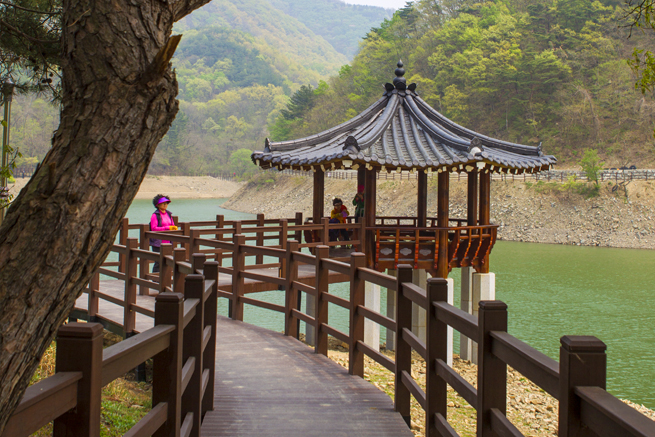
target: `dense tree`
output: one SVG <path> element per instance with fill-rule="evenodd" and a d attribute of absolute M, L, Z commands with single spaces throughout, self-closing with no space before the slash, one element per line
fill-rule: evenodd
<path fill-rule="evenodd" d="M 0 433 L 25 390 L 42 354 L 69 313 L 85 285 L 104 259 L 112 244 L 121 219 L 125 214 L 145 175 L 156 146 L 166 132 L 177 112 L 177 83 L 168 63 L 180 38 L 171 36 L 173 24 L 208 0 L 181 0 L 164 3 L 148 3 L 116 0 L 111 2 L 67 1 L 63 3 L 61 23 L 62 109 L 60 125 L 53 139 L 53 145 L 37 172 L 9 209 L 5 220 L 0 227 L 0 414 Z"/>

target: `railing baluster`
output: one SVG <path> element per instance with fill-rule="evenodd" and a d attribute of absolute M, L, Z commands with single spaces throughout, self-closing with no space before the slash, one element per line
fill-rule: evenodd
<path fill-rule="evenodd" d="M 429 278 L 427 284 L 428 310 L 426 316 L 426 364 L 426 437 L 439 436 L 435 419 L 435 414 L 439 414 L 447 420 L 447 384 L 437 373 L 436 359 L 439 359 L 448 364 L 448 324 L 437 320 L 437 311 L 433 303 L 438 302 L 448 303 L 448 282 L 442 278 Z"/>
<path fill-rule="evenodd" d="M 80 436 L 99 437 L 100 433 L 102 376 L 103 331 L 102 325 L 94 323 L 69 323 L 60 327 L 57 334 L 56 372 L 64 372 L 81 371 L 83 375 L 82 380 L 78 381 L 77 407 L 54 420 L 53 437 L 67 437 Z"/>
<path fill-rule="evenodd" d="M 581 420 L 580 399 L 574 392 L 575 386 L 596 386 L 606 389 L 606 345 L 595 337 L 591 336 L 565 336 L 561 338 L 560 361 L 559 437 L 567 437 L 581 435 L 585 427 Z"/>
<path fill-rule="evenodd" d="M 134 253 L 133 250 L 137 248 L 138 244 L 137 240 L 133 238 L 129 238 L 126 243 L 127 250 L 125 267 L 125 279 L 124 308 L 123 327 L 125 335 L 130 335 L 135 331 L 136 314 L 132 309 L 132 305 L 136 303 L 137 290 L 132 277 L 137 275 L 137 258 Z"/>
<path fill-rule="evenodd" d="M 358 376 L 363 377 L 364 373 L 364 353 L 357 349 L 357 341 L 364 341 L 364 327 L 365 317 L 358 313 L 357 308 L 365 305 L 365 281 L 359 278 L 358 268 L 367 267 L 366 258 L 366 254 L 357 252 L 351 254 L 350 263 L 350 334 L 349 357 L 349 373 Z"/>
<path fill-rule="evenodd" d="M 209 369 L 209 378 L 204 396 L 202 402 L 202 407 L 203 413 L 214 410 L 214 395 L 215 373 L 216 349 L 217 308 L 217 298 L 218 280 L 219 274 L 218 269 L 219 263 L 215 261 L 208 261 L 204 263 L 203 272 L 206 280 L 213 280 L 214 284 L 210 295 L 205 302 L 205 322 L 206 326 L 210 326 L 210 337 L 203 355 L 203 369 Z"/>
<path fill-rule="evenodd" d="M 395 409 L 403 418 L 409 427 L 411 425 L 410 392 L 402 382 L 402 373 L 404 371 L 411 375 L 411 348 L 407 342 L 403 340 L 403 329 L 411 330 L 412 324 L 412 301 L 406 297 L 403 290 L 402 283 L 412 283 L 412 269 L 410 265 L 403 264 L 398 266 L 397 275 L 397 293 L 396 316 L 397 329 L 396 334 L 396 364 L 395 387 Z"/>
<path fill-rule="evenodd" d="M 492 353 L 492 342 L 491 331 L 507 332 L 507 305 L 500 301 L 480 301 L 479 306 L 479 337 L 480 341 L 478 349 L 478 402 L 477 417 L 478 437 L 496 436 L 492 428 L 492 409 L 496 409 L 506 415 L 506 393 L 507 365 Z"/>
<path fill-rule="evenodd" d="M 298 295 L 292 283 L 297 280 L 298 272 L 298 262 L 294 260 L 292 252 L 298 251 L 299 242 L 292 240 L 287 242 L 286 263 L 286 272 L 285 301 L 285 335 L 298 338 L 298 326 L 297 319 L 292 315 L 292 310 L 298 308 Z"/>
<path fill-rule="evenodd" d="M 182 355 L 183 325 L 183 295 L 179 293 L 166 293 L 159 294 L 156 298 L 155 309 L 155 326 L 165 324 L 177 327 L 170 335 L 169 347 L 153 357 L 153 406 L 165 401 L 168 406 L 168 413 L 166 423 L 155 433 L 153 437 L 164 437 L 179 436 L 179 431 L 181 424 L 181 385 Z"/>
<path fill-rule="evenodd" d="M 186 260 L 187 252 L 184 248 L 177 248 L 173 250 L 173 256 L 175 263 L 173 267 L 173 291 L 178 292 L 184 294 L 185 274 L 181 272 L 177 263 L 179 262 L 183 262 Z"/>
<path fill-rule="evenodd" d="M 245 254 L 242 249 L 241 246 L 245 245 L 245 235 L 235 234 L 233 238 L 234 247 L 233 252 L 232 269 L 233 267 L 232 284 L 232 300 L 231 313 L 230 317 L 235 320 L 243 320 L 243 315 L 244 305 L 239 298 L 244 294 L 244 279 L 241 273 L 243 272 L 245 265 Z M 237 222 L 240 226 L 240 222 Z"/>
<path fill-rule="evenodd" d="M 195 357 L 193 374 L 182 396 L 182 417 L 186 417 L 189 412 L 193 414 L 191 436 L 199 436 L 202 419 L 202 383 L 203 361 L 203 342 L 204 320 L 205 315 L 203 298 L 204 292 L 204 277 L 201 275 L 194 274 L 192 275 L 187 275 L 184 283 L 185 297 L 189 299 L 198 299 L 199 303 L 195 315 L 184 329 L 183 356 L 183 363 L 186 363 L 189 358 Z"/>
<path fill-rule="evenodd" d="M 315 251 L 316 259 L 316 268 L 315 273 L 316 279 L 315 284 L 317 295 L 315 299 L 316 307 L 315 311 L 316 317 L 316 325 L 315 352 L 327 356 L 328 352 L 328 336 L 321 325 L 328 322 L 328 301 L 324 298 L 324 294 L 329 292 L 329 269 L 322 267 L 322 260 L 329 258 L 329 247 L 325 246 L 317 246 Z"/>
<path fill-rule="evenodd" d="M 264 231 L 256 231 L 256 246 L 264 246 Z M 265 214 L 257 214 L 257 226 L 262 228 L 265 224 Z M 263 255 L 256 255 L 256 259 L 255 264 L 263 264 Z"/>
<path fill-rule="evenodd" d="M 159 282 L 159 293 L 166 292 L 166 288 L 171 286 L 171 276 L 172 268 L 167 262 L 166 257 L 173 254 L 172 244 L 166 244 L 162 243 L 160 250 L 160 258 L 159 265 L 160 263 Z"/>

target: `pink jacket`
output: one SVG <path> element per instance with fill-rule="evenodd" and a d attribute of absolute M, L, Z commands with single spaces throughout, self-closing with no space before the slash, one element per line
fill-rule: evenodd
<path fill-rule="evenodd" d="M 166 212 L 161 214 L 161 220 L 162 226 L 158 226 L 158 220 L 156 212 L 152 214 L 150 224 L 150 229 L 153 231 L 168 231 L 170 226 L 175 224 L 170 215 Z M 170 241 L 164 240 L 159 240 L 151 239 L 151 245 L 157 247 L 161 246 L 162 243 L 170 243 Z"/>

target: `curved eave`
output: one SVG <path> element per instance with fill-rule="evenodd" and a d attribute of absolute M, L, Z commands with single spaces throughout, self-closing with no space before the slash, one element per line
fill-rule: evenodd
<path fill-rule="evenodd" d="M 540 148 L 497 140 L 477 133 L 458 125 L 438 113 L 413 92 L 408 90 L 392 90 L 356 117 L 336 127 L 312 136 L 292 141 L 267 143 L 265 150 L 253 152 L 252 161 L 264 169 L 270 168 L 310 170 L 320 168 L 324 170 L 337 169 L 354 169 L 362 166 L 375 167 L 389 171 L 395 170 L 469 171 L 476 168 L 497 172 L 536 172 L 548 169 L 558 161 L 553 155 L 543 155 Z"/>

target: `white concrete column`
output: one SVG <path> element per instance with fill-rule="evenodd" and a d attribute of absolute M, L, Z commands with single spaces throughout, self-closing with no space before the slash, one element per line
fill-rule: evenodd
<path fill-rule="evenodd" d="M 472 276 L 474 271 L 473 267 L 461 267 L 461 304 L 459 308 L 469 314 L 473 314 L 472 304 L 473 298 L 473 280 Z M 459 355 L 462 360 L 471 360 L 473 355 L 472 351 L 473 343 L 469 338 L 462 334 L 460 334 L 460 350 Z"/>
<path fill-rule="evenodd" d="M 421 341 L 425 342 L 426 338 L 426 311 L 415 303 L 412 303 L 412 331 Z M 425 290 L 427 287 L 427 274 L 426 270 L 420 269 L 414 269 L 412 272 L 412 283 L 420 287 Z"/>
<path fill-rule="evenodd" d="M 311 317 L 315 317 L 315 313 L 316 297 L 309 294 L 303 293 L 305 300 L 305 313 Z M 314 338 L 315 336 L 315 330 L 314 326 L 305 323 L 305 328 L 306 342 L 311 346 L 315 346 Z"/>
<path fill-rule="evenodd" d="M 364 343 L 375 350 L 379 352 L 380 340 L 380 325 L 365 318 L 364 331 Z M 380 286 L 373 284 L 367 282 L 365 286 L 365 306 L 369 309 L 379 313 L 380 311 Z"/>
<path fill-rule="evenodd" d="M 386 316 L 396 321 L 396 311 L 397 295 L 396 291 L 391 289 L 387 289 L 387 305 L 386 303 L 387 309 Z M 396 335 L 395 331 L 386 328 L 386 349 L 390 351 L 394 351 L 396 342 Z M 397 277 L 397 270 L 387 269 L 387 274 L 391 276 Z"/>
<path fill-rule="evenodd" d="M 473 273 L 473 298 L 472 305 L 473 315 L 478 319 L 479 307 L 479 302 L 487 300 L 495 300 L 495 273 Z M 478 363 L 478 347 L 477 343 L 473 342 L 472 353 L 472 362 L 477 365 Z"/>

